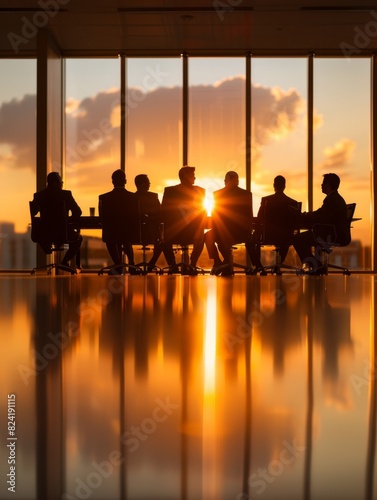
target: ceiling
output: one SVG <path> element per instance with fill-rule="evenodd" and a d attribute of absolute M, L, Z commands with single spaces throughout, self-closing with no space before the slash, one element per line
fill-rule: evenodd
<path fill-rule="evenodd" d="M 4 57 L 27 57 L 36 55 L 37 31 L 44 29 L 52 33 L 64 56 L 105 56 L 122 54 L 135 56 L 179 55 L 184 52 L 190 55 L 244 55 L 248 53 L 255 55 L 301 55 L 311 53 L 322 55 L 369 55 L 377 52 L 377 6 L 357 0 L 195 0 L 187 1 L 169 0 L 0 0 L 0 55 Z"/>

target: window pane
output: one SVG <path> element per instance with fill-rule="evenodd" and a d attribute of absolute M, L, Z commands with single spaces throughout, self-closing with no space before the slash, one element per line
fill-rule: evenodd
<path fill-rule="evenodd" d="M 251 155 L 252 159 L 251 172 L 253 199 L 255 216 L 258 212 L 261 197 L 273 194 L 273 181 L 275 176 L 282 175 L 286 178 L 286 187 L 285 194 L 302 203 L 303 209 L 306 210 L 307 195 L 307 60 L 303 58 L 260 58 L 252 59 L 252 124 Z M 267 265 L 274 263 L 275 256 L 269 247 L 263 247 L 262 262 Z M 291 246 L 286 264 L 300 265 L 297 257 Z"/>
<path fill-rule="evenodd" d="M 321 190 L 322 177 L 324 173 L 331 172 L 338 174 L 341 180 L 339 191 L 348 203 L 357 203 L 355 216 L 363 219 L 353 224 L 351 245 L 341 249 L 336 249 L 331 257 L 331 261 L 336 264 L 350 266 L 351 270 L 371 268 L 371 205 L 370 122 L 371 97 L 370 80 L 370 59 L 328 58 L 330 59 L 314 59 L 314 104 L 316 123 L 314 139 L 314 169 L 313 182 L 314 208 L 321 206 L 324 196 Z"/>
<path fill-rule="evenodd" d="M 189 121 L 188 156 L 189 164 L 196 166 L 197 184 L 205 188 L 209 194 L 223 187 L 225 173 L 230 170 L 237 171 L 240 177 L 240 186 L 245 188 L 245 58 L 195 58 L 189 60 Z"/>
<path fill-rule="evenodd" d="M 286 179 L 286 194 L 295 199 L 302 202 L 304 208 L 307 198 L 307 114 L 306 110 L 307 92 L 307 61 L 303 58 L 262 58 L 252 60 L 252 189 L 254 196 L 254 206 L 256 213 L 260 203 L 260 198 L 273 193 L 273 180 L 276 175 L 283 175 Z"/>
<path fill-rule="evenodd" d="M 0 267 L 4 269 L 18 268 L 29 269 L 35 266 L 35 245 L 31 240 L 28 226 L 30 219 L 28 203 L 32 198 L 36 185 L 36 60 L 32 59 L 0 60 L 1 81 L 0 86 L 0 148 L 2 180 L 1 184 L 0 207 Z"/>
<path fill-rule="evenodd" d="M 118 59 L 67 59 L 66 64 L 66 125 L 65 164 L 65 188 L 72 190 L 74 197 L 82 209 L 84 215 L 89 215 L 89 207 L 96 207 L 97 215 L 98 195 L 103 192 L 112 188 L 111 179 L 111 173 L 120 166 L 120 64 Z"/>
<path fill-rule="evenodd" d="M 134 179 L 136 175 L 143 173 L 147 174 L 151 182 L 150 190 L 159 194 L 161 199 L 164 187 L 169 184 L 177 182 L 177 174 L 182 162 L 182 62 L 180 58 L 127 59 L 126 129 L 126 170 L 129 190 L 135 191 Z"/>

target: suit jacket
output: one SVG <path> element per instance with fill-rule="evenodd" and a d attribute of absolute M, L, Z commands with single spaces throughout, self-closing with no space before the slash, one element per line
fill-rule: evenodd
<path fill-rule="evenodd" d="M 136 191 L 135 196 L 136 194 L 140 214 L 141 232 L 141 243 L 154 243 L 159 239 L 160 235 L 159 233 L 160 229 L 159 225 L 161 221 L 161 205 L 157 193 L 148 191 L 146 192 L 140 192 Z"/>
<path fill-rule="evenodd" d="M 216 241 L 220 241 L 232 244 L 245 242 L 249 240 L 251 236 L 253 217 L 252 193 L 238 186 L 226 187 L 214 192 L 214 208 L 212 214 L 212 226 L 215 233 L 215 237 Z"/>
<path fill-rule="evenodd" d="M 345 201 L 338 191 L 334 191 L 326 196 L 321 207 L 314 211 L 302 214 L 301 223 L 310 229 L 315 223 L 326 224 L 330 224 L 335 226 L 336 236 L 336 242 L 343 244 L 348 244 L 350 240 L 350 226 L 347 214 L 347 206 Z"/>
<path fill-rule="evenodd" d="M 194 239 L 200 238 L 204 233 L 204 228 L 206 213 L 204 206 L 205 190 L 199 186 L 179 184 L 175 186 L 166 187 L 164 191 L 161 207 L 162 220 L 164 223 L 165 240 L 174 243 L 188 244 L 193 243 Z"/>
<path fill-rule="evenodd" d="M 123 187 L 115 187 L 112 191 L 99 195 L 99 214 L 102 224 L 102 239 L 104 242 L 119 243 L 138 243 L 140 240 L 140 222 L 137 198 L 135 194 L 127 190 Z"/>
<path fill-rule="evenodd" d="M 71 191 L 47 187 L 40 191 L 35 193 L 30 204 L 31 215 L 34 216 L 40 212 L 40 219 L 38 222 L 38 229 L 32 233 L 32 241 L 50 243 L 63 243 L 77 239 L 77 234 L 73 230 L 69 230 L 68 221 L 75 221 L 80 217 L 82 213 L 81 209 L 74 199 L 72 195 Z"/>
<path fill-rule="evenodd" d="M 258 221 L 261 225 L 261 231 L 262 241 L 268 244 L 285 245 L 290 245 L 294 235 L 294 229 L 299 228 L 300 205 L 297 201 L 289 197 L 283 191 L 278 191 L 273 194 L 268 196 L 262 197 L 260 206 L 257 217 Z"/>

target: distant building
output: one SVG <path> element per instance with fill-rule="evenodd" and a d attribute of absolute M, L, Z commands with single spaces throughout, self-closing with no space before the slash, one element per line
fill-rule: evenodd
<path fill-rule="evenodd" d="M 28 227 L 26 233 L 16 233 L 15 230 L 14 223 L 8 222 L 0 222 L 0 269 L 10 269 L 14 270 L 19 269 L 30 269 L 35 266 L 36 258 L 36 245 L 31 241 L 30 230 Z"/>

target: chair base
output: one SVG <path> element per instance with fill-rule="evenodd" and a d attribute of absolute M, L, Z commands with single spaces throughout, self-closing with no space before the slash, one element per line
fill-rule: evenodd
<path fill-rule="evenodd" d="M 151 249 L 147 245 L 143 244 L 142 247 L 143 261 L 136 264 L 136 267 L 138 267 L 142 270 L 142 274 L 145 275 L 149 273 L 155 272 L 157 274 L 162 274 L 162 268 L 156 265 L 151 265 L 147 262 L 146 257 L 146 252 Z"/>
<path fill-rule="evenodd" d="M 267 266 L 263 266 L 259 268 L 256 269 L 256 274 L 258 273 L 261 275 L 267 275 L 269 270 L 270 272 L 271 270 L 271 274 L 282 275 L 282 269 L 290 270 L 295 271 L 296 274 L 301 271 L 303 271 L 301 269 L 297 267 L 284 264 L 280 264 L 276 263 L 275 264 Z"/>
<path fill-rule="evenodd" d="M 210 274 L 212 275 L 221 276 L 233 276 L 235 273 L 235 268 L 241 269 L 244 270 L 245 274 L 248 275 L 252 275 L 256 274 L 254 269 L 244 265 L 232 262 L 229 263 L 226 263 L 218 266 L 214 266 L 211 270 Z"/>
<path fill-rule="evenodd" d="M 161 269 L 160 274 L 164 274 L 165 272 L 169 275 L 176 274 L 195 276 L 199 274 L 205 274 L 205 270 L 197 266 L 193 266 L 183 261 L 176 264 L 170 265 L 165 267 Z"/>
<path fill-rule="evenodd" d="M 64 266 L 66 265 L 51 263 L 53 264 L 48 264 L 43 266 L 39 266 L 32 269 L 31 274 L 35 275 L 37 271 L 45 269 L 46 271 L 47 269 L 47 275 L 51 275 L 54 269 L 59 270 L 66 272 L 68 272 L 72 275 L 78 274 L 77 269 L 70 266 Z"/>
<path fill-rule="evenodd" d="M 347 268 L 342 266 L 338 266 L 330 264 L 325 264 L 327 265 L 320 266 L 315 269 L 306 272 L 302 271 L 300 274 L 308 275 L 309 276 L 328 275 L 329 273 L 329 269 L 336 269 L 337 271 L 341 271 L 341 274 L 346 275 L 351 275 L 351 271 Z M 336 272 L 332 273 L 329 274 L 340 274 Z"/>
<path fill-rule="evenodd" d="M 182 258 L 181 262 L 170 265 L 162 268 L 160 274 L 164 274 L 165 271 L 168 275 L 175 274 L 188 275 L 195 276 L 199 274 L 205 274 L 205 270 L 197 266 L 191 265 L 189 262 L 189 246 L 185 244 L 181 244 L 183 245 L 178 245 L 178 248 L 174 250 L 176 252 L 180 250 L 182 254 Z"/>
<path fill-rule="evenodd" d="M 123 275 L 127 273 L 127 272 L 132 275 L 139 275 L 143 274 L 142 270 L 143 269 L 139 267 L 140 266 L 123 263 L 121 264 L 115 264 L 102 268 L 99 272 L 98 270 L 98 275 L 108 274 L 111 275 Z"/>

